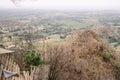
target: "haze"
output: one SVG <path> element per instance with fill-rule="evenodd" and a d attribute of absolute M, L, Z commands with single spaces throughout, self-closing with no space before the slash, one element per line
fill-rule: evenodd
<path fill-rule="evenodd" d="M 104 10 L 108 9 L 113 10 L 111 9 L 119 10 L 120 8 L 120 0 L 0 0 L 0 9 L 17 9 L 15 8 L 20 9 L 89 9 L 91 10 L 96 9 L 100 9 Z"/>

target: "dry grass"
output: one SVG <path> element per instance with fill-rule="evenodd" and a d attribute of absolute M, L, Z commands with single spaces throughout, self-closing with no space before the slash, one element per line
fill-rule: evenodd
<path fill-rule="evenodd" d="M 116 80 L 115 78 L 115 74 L 113 70 L 113 68 L 110 61 L 113 58 L 111 54 L 112 51 L 108 45 L 102 42 L 103 41 L 99 39 L 96 34 L 91 31 L 78 31 L 71 33 L 65 40 L 58 45 L 54 46 L 47 51 L 50 55 L 52 54 L 49 59 L 50 59 L 51 68 L 50 79 L 51 80 Z M 106 61 L 103 55 L 105 54 L 105 55 L 109 54 L 110 52 L 110 58 L 108 55 L 109 60 Z M 104 53 L 107 52 L 107 54 Z"/>

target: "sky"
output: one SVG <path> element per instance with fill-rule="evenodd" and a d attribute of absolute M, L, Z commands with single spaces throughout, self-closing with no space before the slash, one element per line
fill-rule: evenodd
<path fill-rule="evenodd" d="M 120 0 L 0 0 L 0 9 L 88 9 L 92 10 L 93 9 L 101 9 L 103 10 L 108 9 L 113 10 L 111 9 L 120 10 Z"/>

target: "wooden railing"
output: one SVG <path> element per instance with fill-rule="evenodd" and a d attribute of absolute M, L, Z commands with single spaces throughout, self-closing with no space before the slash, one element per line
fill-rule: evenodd
<path fill-rule="evenodd" d="M 20 72 L 20 68 L 18 64 L 11 59 L 10 57 L 3 55 L 1 57 L 0 55 L 0 60 L 2 64 L 3 68 L 4 69 L 8 70 L 12 72 L 18 72 L 16 73 L 20 76 L 15 76 L 8 78 L 4 78 L 6 77 L 2 76 L 2 80 L 33 80 L 34 69 L 31 70 L 31 75 L 29 71 L 26 71 Z M 21 73 L 22 73 L 22 74 L 21 75 Z"/>
<path fill-rule="evenodd" d="M 9 78 L 5 78 L 2 74 L 2 80 L 39 80 L 37 79 L 42 80 L 48 80 L 49 68 L 51 67 L 48 65 L 44 65 L 37 67 L 33 67 L 35 66 L 31 67 L 31 71 L 30 72 L 28 71 L 22 71 L 21 73 L 19 65 L 15 62 L 14 63 L 13 59 L 10 58 L 13 58 L 5 55 L 3 55 L 1 56 L 0 54 L 0 60 L 3 66 L 3 70 L 4 69 L 8 70 L 12 72 L 17 72 L 18 76 L 13 76 Z"/>

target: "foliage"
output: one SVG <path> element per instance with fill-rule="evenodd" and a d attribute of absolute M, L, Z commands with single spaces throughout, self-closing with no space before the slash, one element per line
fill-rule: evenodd
<path fill-rule="evenodd" d="M 107 52 L 104 52 L 102 55 L 102 56 L 104 60 L 105 61 L 109 61 L 112 56 L 111 53 Z"/>
<path fill-rule="evenodd" d="M 118 43 L 114 45 L 114 47 L 118 47 L 120 44 L 120 42 L 116 42 Z"/>
<path fill-rule="evenodd" d="M 26 51 L 24 56 L 25 66 L 25 70 L 30 70 L 30 66 L 38 66 L 46 63 L 41 59 L 40 55 L 35 51 L 33 50 L 31 51 Z"/>
<path fill-rule="evenodd" d="M 109 37 L 109 41 L 110 43 L 117 42 L 119 41 L 117 39 L 113 37 Z"/>

